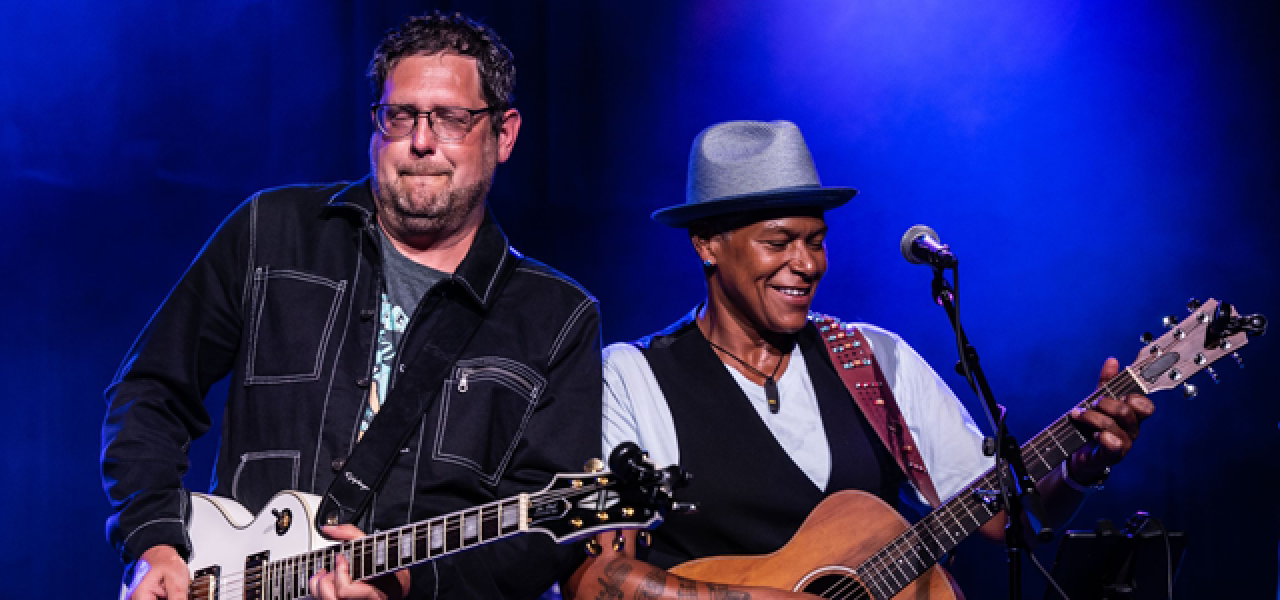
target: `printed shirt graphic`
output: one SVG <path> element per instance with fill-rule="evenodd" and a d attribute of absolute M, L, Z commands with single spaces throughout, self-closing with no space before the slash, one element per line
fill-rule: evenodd
<path fill-rule="evenodd" d="M 398 362 L 401 342 L 416 309 L 424 295 L 437 283 L 448 276 L 447 274 L 411 260 L 398 251 L 379 227 L 380 250 L 384 268 L 384 287 L 382 292 L 376 351 L 367 402 L 359 427 L 359 438 L 369 427 L 374 417 L 385 403 L 388 391 L 395 382 L 394 370 Z"/>
<path fill-rule="evenodd" d="M 385 400 L 386 392 L 390 387 L 392 370 L 400 340 L 410 320 L 410 315 L 403 307 L 392 303 L 385 291 L 382 296 L 379 327 L 373 374 L 367 403 L 360 425 L 358 434 L 361 438 Z"/>

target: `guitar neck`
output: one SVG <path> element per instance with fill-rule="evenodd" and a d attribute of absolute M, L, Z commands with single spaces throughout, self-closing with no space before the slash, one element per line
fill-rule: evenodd
<path fill-rule="evenodd" d="M 967 537 L 998 514 L 1001 508 L 986 492 L 997 492 L 1000 488 L 998 467 L 993 467 L 955 496 L 922 519 L 856 568 L 857 576 L 880 598 L 891 598 L 914 580 Z M 1022 456 L 1029 475 L 1038 482 L 1056 468 L 1088 440 L 1075 426 L 1067 415 L 1063 415 L 1022 446 Z M 1085 407 L 1104 395 L 1118 397 L 1140 390 L 1141 386 L 1127 369 L 1099 388 L 1076 407 Z"/>
<path fill-rule="evenodd" d="M 257 567 L 265 597 L 294 598 L 306 595 L 309 577 L 322 569 L 333 571 L 337 555 L 343 555 L 350 566 L 352 580 L 368 579 L 434 560 L 461 551 L 527 531 L 530 499 L 542 492 L 502 500 L 378 533 L 306 553 L 263 563 Z"/>

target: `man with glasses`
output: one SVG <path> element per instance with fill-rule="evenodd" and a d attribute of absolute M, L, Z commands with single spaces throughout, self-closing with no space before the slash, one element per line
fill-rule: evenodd
<path fill-rule="evenodd" d="M 383 39 L 369 68 L 376 96 L 372 105 L 371 176 L 354 183 L 284 187 L 256 193 L 226 220 L 144 330 L 108 390 L 109 410 L 104 425 L 103 482 L 114 508 L 107 534 L 128 565 L 128 591 L 133 598 L 184 598 L 188 595 L 189 497 L 181 484 L 188 443 L 211 427 L 203 396 L 215 381 L 231 373 L 213 493 L 234 499 L 256 514 L 279 490 L 297 489 L 326 497 L 318 512 L 328 537 L 346 539 L 540 489 L 559 471 L 575 471 L 599 451 L 601 383 L 598 310 L 594 298 L 561 273 L 514 252 L 484 204 L 497 164 L 511 156 L 522 118 L 511 105 L 515 74 L 510 53 L 492 30 L 461 15 L 436 15 L 411 19 Z M 581 554 L 541 536 L 522 536 L 464 552 L 367 583 L 354 581 L 344 561 L 309 578 L 308 590 L 314 597 L 535 597 L 573 569 Z"/>

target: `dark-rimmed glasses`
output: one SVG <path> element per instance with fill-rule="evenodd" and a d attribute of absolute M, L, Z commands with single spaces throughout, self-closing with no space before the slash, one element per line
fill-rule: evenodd
<path fill-rule="evenodd" d="M 420 118 L 425 116 L 430 129 L 440 141 L 453 142 L 461 140 L 469 133 L 484 115 L 493 112 L 493 108 L 468 109 L 460 107 L 437 107 L 431 110 L 421 111 L 412 105 L 396 104 L 373 104 L 372 109 L 375 123 L 382 134 L 389 139 L 399 139 L 412 135 Z"/>

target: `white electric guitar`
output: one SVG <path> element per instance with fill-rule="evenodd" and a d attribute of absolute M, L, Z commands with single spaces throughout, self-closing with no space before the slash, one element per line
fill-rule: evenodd
<path fill-rule="evenodd" d="M 307 596 L 309 578 L 321 569 L 332 571 L 339 553 L 348 560 L 353 580 L 370 579 L 515 535 L 534 532 L 547 535 L 560 543 L 577 541 L 603 531 L 623 529 L 650 529 L 661 522 L 666 511 L 673 507 L 672 488 L 683 485 L 689 477 L 677 467 L 654 468 L 635 444 L 627 443 L 616 448 L 609 459 L 612 472 L 606 472 L 598 458 L 588 462 L 588 472 L 557 475 L 547 488 L 344 542 L 337 542 L 321 537 L 312 525 L 322 498 L 308 493 L 289 491 L 278 493 L 256 517 L 234 500 L 192 492 L 192 510 L 188 530 L 192 545 L 190 599 L 231 600 L 293 599 Z"/>

